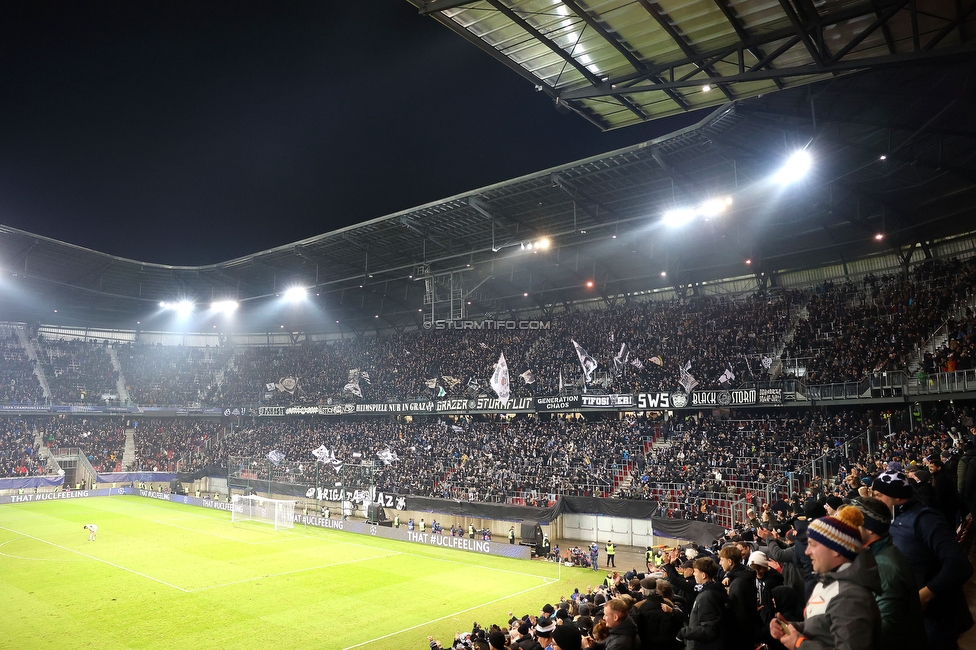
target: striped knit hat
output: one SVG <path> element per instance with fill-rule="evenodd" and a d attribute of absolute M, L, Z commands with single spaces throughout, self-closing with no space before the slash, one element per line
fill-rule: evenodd
<path fill-rule="evenodd" d="M 864 517 L 858 508 L 850 506 L 845 506 L 836 511 L 834 515 L 820 518 L 815 520 L 809 524 L 807 531 L 808 538 L 812 539 L 838 553 L 847 559 L 853 561 L 862 549 L 862 543 L 859 528 L 864 522 Z"/>

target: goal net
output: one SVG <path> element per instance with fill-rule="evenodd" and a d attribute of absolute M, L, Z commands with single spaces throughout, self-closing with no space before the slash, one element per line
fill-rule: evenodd
<path fill-rule="evenodd" d="M 283 528 L 294 528 L 294 515 L 295 501 L 270 499 L 254 495 L 249 496 L 241 495 L 234 495 L 232 499 L 232 522 L 251 521 L 258 521 L 272 524 L 276 530 Z"/>

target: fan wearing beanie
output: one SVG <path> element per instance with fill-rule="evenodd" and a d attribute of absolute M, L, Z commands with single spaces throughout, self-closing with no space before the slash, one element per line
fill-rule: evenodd
<path fill-rule="evenodd" d="M 861 511 L 852 506 L 842 506 L 832 516 L 822 517 L 811 522 L 807 530 L 808 541 L 806 555 L 810 557 L 818 582 L 807 603 L 803 622 L 788 622 L 780 615 L 770 623 L 770 635 L 787 648 L 857 650 L 880 647 L 881 618 L 874 594 L 882 591 L 877 565 L 872 554 L 864 552 L 859 528 L 865 523 Z"/>
<path fill-rule="evenodd" d="M 908 478 L 900 472 L 881 473 L 875 480 L 872 487 L 876 498 L 893 510 L 893 517 L 890 530 L 893 545 L 905 556 L 913 571 L 921 605 L 929 648 L 936 650 L 956 648 L 959 635 L 973 626 L 973 618 L 966 603 L 963 587 L 974 572 L 963 548 L 956 540 L 954 531 L 939 512 L 924 505 L 915 495 Z"/>
<path fill-rule="evenodd" d="M 865 547 L 876 559 L 883 590 L 876 598 L 881 614 L 881 647 L 886 649 L 909 648 L 925 648 L 927 644 L 920 602 L 912 568 L 905 557 L 894 545 L 889 532 L 892 516 L 890 508 L 877 498 L 867 497 L 854 502 L 865 518 L 860 530 L 862 541 Z"/>

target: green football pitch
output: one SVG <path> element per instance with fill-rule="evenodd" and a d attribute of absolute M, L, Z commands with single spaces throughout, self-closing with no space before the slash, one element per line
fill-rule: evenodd
<path fill-rule="evenodd" d="M 303 526 L 276 532 L 269 524 L 230 521 L 230 513 L 129 496 L 0 505 L 0 648 L 24 649 L 86 647 L 108 650 L 120 648 L 348 649 L 427 649 L 429 634 L 449 646 L 456 631 L 469 631 L 473 622 L 505 624 L 509 612 L 538 614 L 541 604 L 559 599 L 592 580 L 593 572 L 543 562 L 508 559 Z M 90 542 L 84 524 L 98 524 L 98 540 Z"/>

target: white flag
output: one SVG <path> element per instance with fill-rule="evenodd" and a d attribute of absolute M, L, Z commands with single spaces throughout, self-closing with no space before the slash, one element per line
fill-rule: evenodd
<path fill-rule="evenodd" d="M 342 392 L 352 394 L 359 398 L 363 398 L 362 393 L 359 383 L 350 382 L 345 385 Z"/>
<path fill-rule="evenodd" d="M 285 457 L 284 453 L 278 450 L 273 450 L 268 453 L 267 457 L 276 467 L 283 461 Z"/>
<path fill-rule="evenodd" d="M 729 382 L 735 379 L 735 375 L 732 370 L 731 365 L 729 365 L 722 375 L 718 378 L 718 382 L 724 384 Z"/>
<path fill-rule="evenodd" d="M 330 462 L 337 474 L 340 473 L 345 463 L 341 460 L 336 458 L 332 458 Z"/>
<path fill-rule="evenodd" d="M 452 425 L 451 428 L 455 433 L 463 433 L 464 431 L 463 427 L 456 425 Z"/>
<path fill-rule="evenodd" d="M 317 448 L 311 451 L 312 455 L 320 462 L 326 462 L 335 457 L 330 451 L 324 444 Z"/>
<path fill-rule="evenodd" d="M 644 365 L 642 361 L 637 357 L 634 357 L 630 362 L 632 366 L 633 366 L 641 370 L 644 369 Z"/>
<path fill-rule="evenodd" d="M 584 375 L 586 382 L 590 384 L 594 372 L 598 366 L 598 362 L 583 348 L 574 340 L 571 340 L 578 356 Z"/>
<path fill-rule="evenodd" d="M 389 465 L 393 462 L 399 460 L 396 453 L 387 448 L 387 449 L 377 452 L 377 456 L 385 465 Z"/>
<path fill-rule="evenodd" d="M 628 362 L 630 353 L 629 347 L 626 343 L 622 343 L 619 353 L 613 358 L 614 366 L 618 372 Z"/>
<path fill-rule="evenodd" d="M 523 380 L 526 384 L 531 384 L 535 383 L 536 379 L 532 370 L 530 369 L 519 375 Z"/>
<path fill-rule="evenodd" d="M 763 356 L 761 362 L 764 369 L 769 370 L 772 365 L 773 361 L 772 357 L 768 356 Z"/>
<path fill-rule="evenodd" d="M 502 352 L 490 380 L 490 386 L 496 393 L 503 405 L 507 404 L 510 397 L 510 383 L 508 365 Z"/>
<path fill-rule="evenodd" d="M 690 360 L 680 371 L 680 375 L 679 384 L 684 388 L 685 392 L 690 394 L 695 387 L 699 385 L 699 382 L 690 374 L 689 370 L 691 366 Z"/>

